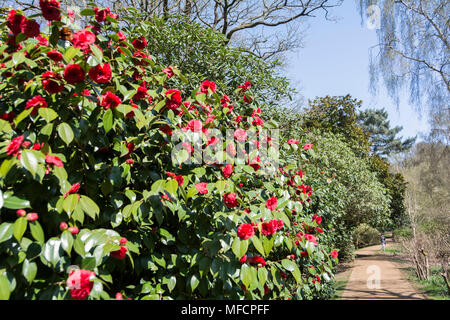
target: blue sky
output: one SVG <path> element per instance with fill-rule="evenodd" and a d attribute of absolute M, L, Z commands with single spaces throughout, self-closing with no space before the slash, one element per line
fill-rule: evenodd
<path fill-rule="evenodd" d="M 376 30 L 369 29 L 366 25 L 362 25 L 360 16 L 354 1 L 346 0 L 342 6 L 332 10 L 333 16 L 338 18 L 337 22 L 327 21 L 322 16 L 309 19 L 309 29 L 304 40 L 305 47 L 288 54 L 286 64 L 287 75 L 299 89 L 306 99 L 312 99 L 318 96 L 333 95 L 339 96 L 349 94 L 358 99 L 363 100 L 363 108 L 385 108 L 388 112 L 391 126 L 402 126 L 403 130 L 399 133 L 404 137 L 414 136 L 421 132 L 426 133 L 429 129 L 425 116 L 421 118 L 410 104 L 409 106 L 406 91 L 398 109 L 387 95 L 385 90 L 381 86 L 378 94 L 374 97 L 369 91 L 369 48 L 377 44 Z"/>

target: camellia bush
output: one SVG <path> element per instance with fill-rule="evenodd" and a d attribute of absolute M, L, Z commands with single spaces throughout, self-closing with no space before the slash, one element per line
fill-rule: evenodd
<path fill-rule="evenodd" d="M 251 83 L 243 83 L 236 88 L 234 102 L 210 79 L 201 82 L 193 92 L 182 92 L 178 89 L 187 80 L 177 67 L 158 65 L 145 37 L 138 32 L 139 27 L 128 18 L 126 26 L 109 8 L 87 8 L 81 12 L 88 24 L 78 21 L 72 12 L 65 12 L 57 0 L 40 0 L 41 14 L 27 17 L 19 10 L 6 10 L 1 22 L 0 98 L 0 299 L 303 299 L 324 298 L 337 262 L 338 252 L 324 240 L 329 232 L 325 219 L 309 210 L 315 201 L 313 189 L 305 183 L 309 160 L 315 154 L 314 146 L 305 141 L 276 139 L 275 121 L 263 121 L 258 103 L 252 96 Z M 266 146 L 268 156 L 278 156 L 279 168 L 258 153 Z M 202 150 L 209 156 L 209 161 L 190 161 Z M 220 139 L 220 135 L 226 136 L 227 131 L 232 130 L 231 141 Z M 200 138 L 196 143 L 190 142 L 187 137 L 194 134 Z M 239 164 L 235 154 L 243 154 L 244 162 Z M 257 140 L 249 140 L 253 131 Z"/>

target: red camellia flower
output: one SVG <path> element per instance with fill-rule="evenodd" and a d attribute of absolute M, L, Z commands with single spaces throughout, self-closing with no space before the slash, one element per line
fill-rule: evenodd
<path fill-rule="evenodd" d="M 38 218 L 38 214 L 36 213 L 28 213 L 26 216 L 27 221 L 32 222 L 32 221 L 36 221 Z"/>
<path fill-rule="evenodd" d="M 44 144 L 44 142 L 40 143 L 34 143 L 32 149 L 33 150 L 38 150 L 42 149 L 42 148 Z"/>
<path fill-rule="evenodd" d="M 201 195 L 202 194 L 207 194 L 208 192 L 207 187 L 208 183 L 199 183 L 195 185 L 195 187 Z"/>
<path fill-rule="evenodd" d="M 56 93 L 63 91 L 65 86 L 62 82 L 62 80 L 61 76 L 50 71 L 48 71 L 41 75 L 42 79 L 42 84 L 45 90 L 51 94 Z"/>
<path fill-rule="evenodd" d="M 254 120 L 253 118 L 252 125 L 255 126 L 262 126 L 263 124 L 263 120 L 260 118 L 255 118 Z"/>
<path fill-rule="evenodd" d="M 112 74 L 110 65 L 108 63 L 102 64 L 104 65 L 99 64 L 94 67 L 90 68 L 88 73 L 91 80 L 97 83 L 106 83 L 110 81 L 111 79 Z"/>
<path fill-rule="evenodd" d="M 9 28 L 14 35 L 16 35 L 20 33 L 22 24 L 26 19 L 23 15 L 19 14 L 16 10 L 10 10 L 8 14 L 7 23 L 8 28 Z"/>
<path fill-rule="evenodd" d="M 110 256 L 116 259 L 118 259 L 120 260 L 125 258 L 126 256 L 126 252 L 128 251 L 126 247 L 125 246 L 121 246 L 119 250 L 114 251 L 110 252 Z"/>
<path fill-rule="evenodd" d="M 255 235 L 255 232 L 253 226 L 250 224 L 246 223 L 240 225 L 237 230 L 237 234 L 240 239 L 245 240 L 250 238 Z"/>
<path fill-rule="evenodd" d="M 304 150 L 308 150 L 312 148 L 313 146 L 313 144 L 306 144 L 302 147 L 304 147 Z"/>
<path fill-rule="evenodd" d="M 338 256 L 338 251 L 336 250 L 332 250 L 331 255 L 332 258 L 337 258 Z"/>
<path fill-rule="evenodd" d="M 184 184 L 184 177 L 182 175 L 178 175 L 175 179 L 180 187 L 181 186 Z"/>
<path fill-rule="evenodd" d="M 62 55 L 59 51 L 55 50 L 51 50 L 47 52 L 47 56 L 52 60 L 56 62 L 59 62 L 63 60 L 63 56 Z"/>
<path fill-rule="evenodd" d="M 233 172 L 234 166 L 230 164 L 228 164 L 222 169 L 222 173 L 225 178 L 229 178 Z"/>
<path fill-rule="evenodd" d="M 213 93 L 216 92 L 216 83 L 212 81 L 211 81 L 206 80 L 202 82 L 200 86 L 200 93 L 205 93 L 205 94 L 209 92 L 208 89 L 210 89 Z"/>
<path fill-rule="evenodd" d="M 15 113 L 11 111 L 12 112 L 2 114 L 1 117 L 1 119 L 6 120 L 4 121 L 12 122 L 16 116 L 16 114 Z"/>
<path fill-rule="evenodd" d="M 195 120 L 190 120 L 187 125 L 187 128 L 193 132 L 198 132 L 202 131 L 202 122 L 199 120 L 197 120 L 193 119 Z"/>
<path fill-rule="evenodd" d="M 34 97 L 27 101 L 25 108 L 26 109 L 33 108 L 32 112 L 31 113 L 32 115 L 36 115 L 38 111 L 39 108 L 47 108 L 48 106 L 46 101 L 42 96 L 38 95 Z"/>
<path fill-rule="evenodd" d="M 291 139 L 290 139 L 286 142 L 290 145 L 294 144 L 298 144 L 299 142 L 299 140 Z"/>
<path fill-rule="evenodd" d="M 263 234 L 265 236 L 269 236 L 275 233 L 276 231 L 274 224 L 265 222 L 261 224 L 261 234 Z"/>
<path fill-rule="evenodd" d="M 121 104 L 123 102 L 122 101 L 119 97 L 112 93 L 112 92 L 109 91 L 105 94 L 101 96 L 101 101 L 100 105 L 106 110 L 110 108 L 114 108 Z"/>
<path fill-rule="evenodd" d="M 261 264 L 263 266 L 267 265 L 266 264 L 266 262 L 262 257 L 258 256 L 253 256 L 255 257 L 251 257 L 247 259 L 248 262 L 252 264 L 259 264 L 257 265 Z"/>
<path fill-rule="evenodd" d="M 166 124 L 162 126 L 158 129 L 161 131 L 166 134 L 171 135 L 172 135 L 173 131 L 172 133 L 172 130 L 169 125 Z"/>
<path fill-rule="evenodd" d="M 83 82 L 85 79 L 85 73 L 83 69 L 77 64 L 69 64 L 71 65 L 67 65 L 63 73 L 63 76 L 67 83 L 71 84 L 75 84 Z"/>
<path fill-rule="evenodd" d="M 237 140 L 241 142 L 244 142 L 246 140 L 247 136 L 247 132 L 245 130 L 241 129 L 237 129 L 234 134 L 234 138 Z"/>
<path fill-rule="evenodd" d="M 171 110 L 176 110 L 181 104 L 181 92 L 177 89 L 170 89 L 165 92 L 165 96 L 169 99 L 166 102 L 166 106 Z"/>
<path fill-rule="evenodd" d="M 89 295 L 93 287 L 93 283 L 91 280 L 92 277 L 95 277 L 95 273 L 91 271 L 82 269 L 76 269 L 71 272 L 66 282 L 67 286 L 70 291 L 71 297 L 77 300 L 82 300 L 86 299 Z"/>
<path fill-rule="evenodd" d="M 99 8 L 94 8 L 95 13 L 95 17 L 96 21 L 100 23 L 106 20 L 106 18 L 110 13 L 110 8 L 108 7 L 105 8 L 101 10 L 97 9 Z"/>
<path fill-rule="evenodd" d="M 283 220 L 279 219 L 273 219 L 269 221 L 269 225 L 270 223 L 275 232 L 282 229 L 284 225 L 284 224 Z"/>
<path fill-rule="evenodd" d="M 317 224 L 321 224 L 322 220 L 322 218 L 316 214 L 315 213 L 312 217 L 313 222 L 314 221 L 316 221 Z"/>
<path fill-rule="evenodd" d="M 25 34 L 28 38 L 32 38 L 37 37 L 40 33 L 40 26 L 36 21 L 32 20 L 25 19 L 21 25 L 21 32 Z"/>
<path fill-rule="evenodd" d="M 75 48 L 79 48 L 83 50 L 87 50 L 91 44 L 92 44 L 96 41 L 96 37 L 94 33 L 93 34 L 90 30 L 84 29 L 81 30 L 73 34 L 73 36 L 72 43 Z"/>
<path fill-rule="evenodd" d="M 247 260 L 247 256 L 245 253 L 244 255 L 240 260 L 241 263 L 245 263 Z"/>
<path fill-rule="evenodd" d="M 60 2 L 56 0 L 39 0 L 39 4 L 44 18 L 49 21 L 60 20 Z"/>
<path fill-rule="evenodd" d="M 229 208 L 234 208 L 239 205 L 238 204 L 235 193 L 224 194 L 224 199 L 225 205 Z"/>
<path fill-rule="evenodd" d="M 123 295 L 119 292 L 117 292 L 115 296 L 116 300 L 123 300 Z"/>
<path fill-rule="evenodd" d="M 148 94 L 147 93 L 148 89 L 143 86 L 140 86 L 140 88 L 139 86 L 135 95 L 134 93 L 133 100 L 140 100 L 146 98 Z"/>
<path fill-rule="evenodd" d="M 24 136 L 22 135 L 12 139 L 10 143 L 7 147 L 6 150 L 8 155 L 16 156 L 19 152 L 19 150 L 24 140 Z"/>
<path fill-rule="evenodd" d="M 166 74 L 168 78 L 171 78 L 174 74 L 173 69 L 170 65 L 168 68 L 165 68 L 161 71 Z"/>
<path fill-rule="evenodd" d="M 272 211 L 274 211 L 277 207 L 277 199 L 275 196 L 271 198 L 266 201 L 266 208 L 267 208 Z"/>
<path fill-rule="evenodd" d="M 144 36 L 139 37 L 139 38 L 132 41 L 132 45 L 137 49 L 140 50 L 144 49 L 147 45 L 147 41 Z"/>
<path fill-rule="evenodd" d="M 194 149 L 192 145 L 188 142 L 183 142 L 185 143 L 182 143 L 183 148 L 190 154 L 192 154 L 194 151 Z"/>
<path fill-rule="evenodd" d="M 238 88 L 241 89 L 242 92 L 244 92 L 251 88 L 251 84 L 250 82 L 246 82 L 242 85 L 239 85 Z"/>
<path fill-rule="evenodd" d="M 53 165 L 58 167 L 62 167 L 64 166 L 63 163 L 59 157 L 50 155 L 46 155 L 45 160 L 47 164 Z"/>
<path fill-rule="evenodd" d="M 316 241 L 316 237 L 312 235 L 308 234 L 305 234 L 304 236 L 307 241 L 311 242 L 315 245 L 319 245 L 318 244 Z"/>
<path fill-rule="evenodd" d="M 65 198 L 70 194 L 76 193 L 79 189 L 80 188 L 80 184 L 79 182 L 74 184 L 73 184 L 69 190 L 64 194 L 64 198 Z"/>

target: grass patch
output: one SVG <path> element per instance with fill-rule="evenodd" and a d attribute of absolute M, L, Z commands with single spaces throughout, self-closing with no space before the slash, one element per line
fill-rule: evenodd
<path fill-rule="evenodd" d="M 381 249 L 376 252 L 378 254 L 385 254 L 394 256 L 398 256 L 402 254 L 402 250 L 400 246 L 399 245 L 396 245 L 385 248 L 385 251 L 381 250 Z"/>
<path fill-rule="evenodd" d="M 429 280 L 419 280 L 416 275 L 413 267 L 407 267 L 406 270 L 408 274 L 408 279 L 413 281 L 427 296 L 429 298 L 433 300 L 450 300 L 450 297 L 447 291 L 447 288 L 444 280 L 440 274 L 441 272 L 441 267 L 430 267 L 430 275 Z"/>

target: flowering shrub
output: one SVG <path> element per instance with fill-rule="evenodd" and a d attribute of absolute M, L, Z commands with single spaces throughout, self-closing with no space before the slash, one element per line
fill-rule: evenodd
<path fill-rule="evenodd" d="M 19 11 L 11 10 L 2 22 L 0 105 L 0 155 L 0 299 L 173 299 L 177 298 L 256 299 L 308 299 L 320 297 L 323 288 L 332 276 L 338 253 L 321 240 L 328 231 L 319 215 L 308 214 L 314 192 L 305 182 L 304 166 L 309 157 L 314 154 L 314 146 L 299 141 L 280 143 L 282 153 L 280 169 L 268 175 L 263 172 L 270 164 L 253 152 L 246 155 L 247 163 L 239 164 L 232 159 L 238 153 L 244 153 L 249 144 L 269 144 L 269 155 L 279 143 L 263 132 L 277 126 L 274 121 L 263 121 L 257 102 L 251 95 L 251 83 L 245 83 L 230 94 L 237 99 L 233 101 L 211 80 L 204 80 L 191 94 L 176 89 L 186 80 L 175 66 L 159 66 L 152 56 L 146 39 L 132 27 L 121 30 L 118 16 L 106 8 L 87 8 L 80 13 L 90 19 L 90 25 L 80 29 L 71 15 L 65 15 L 57 0 L 41 0 L 42 17 L 48 21 L 46 28 L 27 18 Z M 180 131 L 201 134 L 202 147 L 215 146 L 231 160 L 229 164 L 185 162 L 198 147 L 185 141 L 179 150 L 171 137 Z M 235 129 L 234 140 L 223 143 L 213 132 L 213 128 L 224 134 L 227 129 Z M 247 132 L 252 129 L 259 135 L 259 141 L 248 141 Z M 232 106 L 245 111 L 237 115 Z M 173 153 L 179 162 L 173 163 Z"/>

